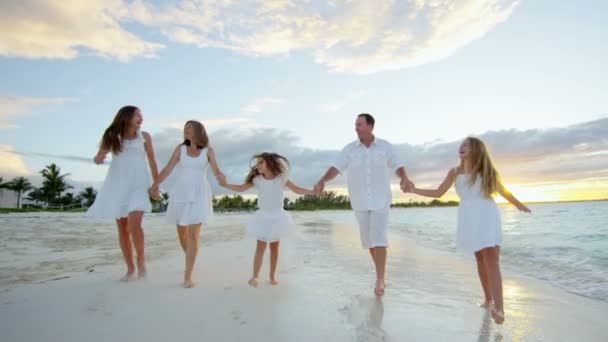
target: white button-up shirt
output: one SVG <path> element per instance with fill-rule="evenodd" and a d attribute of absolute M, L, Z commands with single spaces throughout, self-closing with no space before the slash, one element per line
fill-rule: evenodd
<path fill-rule="evenodd" d="M 399 168 L 404 166 L 396 154 L 392 145 L 388 141 L 375 137 L 372 143 L 368 148 L 359 140 L 353 142 L 344 147 L 338 158 L 332 165 L 342 173 L 347 169 L 347 180 L 348 190 L 352 208 L 357 211 L 377 210 L 389 208 L 391 203 L 392 197 L 390 185 L 392 174 Z"/>

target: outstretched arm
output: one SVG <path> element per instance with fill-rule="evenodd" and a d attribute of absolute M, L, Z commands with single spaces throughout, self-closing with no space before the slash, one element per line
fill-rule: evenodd
<path fill-rule="evenodd" d="M 315 192 L 312 190 L 307 189 L 300 187 L 296 185 L 292 182 L 291 181 L 287 181 L 286 186 L 292 191 L 297 194 L 302 195 L 315 195 Z"/>
<path fill-rule="evenodd" d="M 439 198 L 441 197 L 449 190 L 453 183 L 456 176 L 456 171 L 453 169 L 449 171 L 444 180 L 437 189 L 419 189 L 415 187 L 412 191 L 412 193 L 422 196 L 428 197 Z"/>
<path fill-rule="evenodd" d="M 502 183 L 500 183 L 498 189 L 498 193 L 509 202 L 515 206 L 519 211 L 522 211 L 527 213 L 531 213 L 531 210 L 525 205 L 518 200 L 510 191 L 506 189 Z"/>
<path fill-rule="evenodd" d="M 323 191 L 325 186 L 325 183 L 335 178 L 340 172 L 337 168 L 333 167 L 330 167 L 324 175 L 318 182 L 315 186 L 314 189 L 314 193 L 318 194 L 319 193 Z"/>
<path fill-rule="evenodd" d="M 159 177 L 157 164 L 156 162 L 153 148 L 152 141 L 150 134 L 147 132 L 143 132 L 144 139 L 144 145 L 147 156 L 152 174 L 153 179 L 155 180 Z"/>
<path fill-rule="evenodd" d="M 158 187 L 170 174 L 178 162 L 180 158 L 181 150 L 181 145 L 177 147 L 176 148 L 167 164 L 162 170 L 152 186 L 154 188 L 158 188 Z"/>
<path fill-rule="evenodd" d="M 249 183 L 245 183 L 238 185 L 224 183 L 223 181 L 223 185 L 222 183 L 219 184 L 223 187 L 236 192 L 242 192 L 246 191 L 252 187 L 253 187 L 253 184 Z"/>
<path fill-rule="evenodd" d="M 225 175 L 222 173 L 216 160 L 216 158 L 214 150 L 210 147 L 209 146 L 208 153 L 208 160 L 212 169 L 214 175 L 218 181 L 220 183 L 224 182 L 225 184 L 226 180 Z"/>
<path fill-rule="evenodd" d="M 96 155 L 93 160 L 98 165 L 103 164 L 107 155 L 109 152 L 109 151 L 101 147 L 100 147 Z"/>

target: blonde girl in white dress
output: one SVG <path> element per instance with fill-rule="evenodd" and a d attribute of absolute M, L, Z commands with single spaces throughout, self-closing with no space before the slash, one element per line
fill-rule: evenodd
<path fill-rule="evenodd" d="M 252 157 L 255 164 L 246 178 L 245 183 L 240 185 L 228 184 L 224 181 L 219 184 L 232 191 L 243 192 L 253 187 L 257 192 L 259 209 L 247 224 L 246 229 L 247 235 L 257 240 L 253 266 L 253 274 L 248 283 L 253 287 L 258 287 L 259 274 L 267 244 L 269 244 L 270 254 L 270 272 L 269 277 L 271 286 L 278 284 L 276 277 L 276 269 L 278 261 L 279 245 L 281 238 L 288 236 L 295 230 L 295 225 L 290 216 L 284 209 L 284 188 L 288 188 L 298 195 L 314 195 L 314 191 L 299 187 L 289 180 L 287 168 L 289 164 L 285 158 L 275 153 L 262 153 Z"/>
<path fill-rule="evenodd" d="M 200 122 L 192 120 L 185 124 L 183 133 L 184 137 L 184 142 L 177 146 L 173 153 L 171 158 L 150 189 L 155 196 L 159 197 L 159 186 L 171 173 L 177 165 L 178 173 L 173 186 L 169 194 L 169 202 L 167 212 L 167 220 L 171 223 L 176 225 L 180 243 L 185 255 L 185 269 L 183 286 L 190 289 L 195 285 L 192 279 L 193 269 L 199 246 L 199 236 L 202 225 L 207 225 L 213 216 L 212 199 L 212 193 L 207 177 L 209 166 L 218 180 L 225 179 L 218 166 L 213 149 L 209 145 L 209 140 L 205 128 Z"/>
<path fill-rule="evenodd" d="M 413 193 L 423 196 L 438 198 L 445 194 L 453 184 L 460 199 L 458 211 L 457 245 L 462 251 L 473 253 L 476 257 L 478 273 L 485 298 L 482 307 L 490 308 L 492 316 L 497 324 L 502 324 L 504 320 L 502 281 L 499 263 L 500 246 L 502 242 L 501 221 L 499 210 L 493 198 L 494 193 L 499 194 L 521 211 L 530 213 L 529 208 L 516 199 L 502 184 L 498 173 L 493 164 L 485 144 L 478 138 L 468 137 L 459 146 L 460 165 L 449 171 L 445 179 L 437 189 L 433 190 L 413 189 Z"/>
<path fill-rule="evenodd" d="M 112 122 L 103 134 L 99 150 L 93 161 L 98 165 L 103 163 L 108 153 L 112 153 L 112 160 L 105 180 L 93 204 L 87 212 L 88 216 L 103 218 L 115 219 L 118 229 L 120 247 L 127 267 L 126 275 L 120 280 L 129 281 L 136 279 L 132 249 L 134 245 L 137 256 L 137 263 L 138 277 L 146 277 L 146 268 L 144 250 L 144 233 L 142 227 L 143 214 L 151 210 L 148 189 L 151 183 L 150 170 L 154 179 L 158 176 L 158 172 L 152 144 L 152 140 L 149 134 L 140 130 L 143 120 L 141 110 L 134 106 L 125 106 L 118 111 Z M 146 158 L 149 165 L 149 172 L 146 162 Z"/>

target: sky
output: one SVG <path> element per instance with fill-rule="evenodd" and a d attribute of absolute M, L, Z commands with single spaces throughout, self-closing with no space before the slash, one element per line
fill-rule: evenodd
<path fill-rule="evenodd" d="M 99 187 L 108 168 L 91 163 L 102 133 L 122 105 L 135 104 L 143 111 L 144 129 L 151 133 L 160 168 L 182 137 L 181 128 L 189 118 L 204 122 L 220 164 L 231 182 L 240 182 L 248 170 L 250 156 L 263 150 L 283 153 L 292 163 L 292 181 L 311 188 L 343 146 L 356 139 L 354 124 L 357 113 L 368 112 L 376 117 L 375 135 L 393 142 L 418 187 L 435 187 L 458 161 L 456 148 L 464 137 L 475 134 L 487 142 L 505 184 L 520 198 L 527 201 L 582 200 L 608 198 L 608 45 L 607 3 L 603 1 L 572 2 L 495 0 L 327 1 L 254 0 L 234 1 L 157 1 L 97 0 L 75 2 L 27 0 L 0 3 L 0 176 L 7 180 L 20 175 L 28 176 L 35 185 L 40 179 L 38 171 L 54 161 L 78 189 L 88 185 Z M 395 187 L 395 201 L 423 198 L 402 195 Z M 336 179 L 333 189 L 344 193 L 344 178 Z M 227 194 L 214 184 L 217 194 Z M 456 198 L 452 190 L 445 199 Z"/>

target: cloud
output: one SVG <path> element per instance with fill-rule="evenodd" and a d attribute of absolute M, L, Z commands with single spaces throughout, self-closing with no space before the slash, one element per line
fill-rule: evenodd
<path fill-rule="evenodd" d="M 44 111 L 51 107 L 64 104 L 68 102 L 77 101 L 73 98 L 59 97 L 26 97 L 14 96 L 0 95 L 0 129 L 14 128 L 18 127 L 13 121 L 19 117 L 30 115 L 35 111 Z"/>
<path fill-rule="evenodd" d="M 0 174 L 4 179 L 5 182 L 9 180 L 9 178 L 13 177 L 22 176 L 27 176 L 32 174 L 31 170 L 26 166 L 22 159 L 18 154 L 14 152 L 12 146 L 0 144 L 0 160 L 2 160 L 2 163 L 0 163 Z"/>
<path fill-rule="evenodd" d="M 480 136 L 490 148 L 494 159 L 504 179 L 510 183 L 551 183 L 574 182 L 604 178 L 608 180 L 608 117 L 571 126 L 542 130 L 509 130 L 488 132 Z M 247 130 L 217 130 L 210 135 L 210 141 L 215 150 L 221 167 L 232 182 L 239 182 L 243 180 L 249 168 L 249 161 L 254 154 L 266 151 L 272 151 L 282 154 L 290 160 L 292 168 L 291 173 L 292 179 L 298 184 L 309 187 L 314 184 L 337 157 L 340 149 L 328 150 L 319 150 L 308 148 L 302 145 L 298 137 L 289 132 L 270 128 L 256 128 Z M 457 150 L 461 141 L 450 142 L 424 145 L 415 145 L 393 142 L 399 155 L 404 161 L 411 177 L 419 184 L 438 185 L 451 167 L 457 166 L 458 160 Z M 168 129 L 153 136 L 155 146 L 160 164 L 166 163 L 175 146 L 180 143 L 181 130 Z M 330 184 L 337 188 L 345 186 L 345 179 L 341 176 Z M 227 193 L 223 190 L 219 193 Z"/>
<path fill-rule="evenodd" d="M 55 0 L 22 0 L 18 1 L 0 1 L 0 56 L 34 58 L 73 59 L 85 52 L 125 62 L 136 56 L 147 57 L 155 57 L 158 50 L 162 48 L 162 44 L 145 41 L 127 30 L 123 25 L 129 20 L 126 1 L 117 0 L 59 1 Z"/>
<path fill-rule="evenodd" d="M 334 71 L 366 73 L 410 67 L 432 62 L 446 57 L 475 40 L 484 36 L 497 25 L 509 18 L 518 1 L 514 0 L 462 0 L 404 1 L 384 0 L 362 1 L 341 0 L 327 1 L 256 0 L 240 1 L 176 1 L 160 4 L 149 3 L 137 0 L 129 5 L 129 14 L 134 20 L 151 27 L 158 27 L 171 41 L 203 47 L 228 49 L 244 55 L 259 56 L 286 55 L 294 51 L 309 51 L 317 63 L 325 65 Z"/>
<path fill-rule="evenodd" d="M 275 110 L 281 107 L 285 102 L 283 99 L 276 98 L 270 97 L 261 97 L 263 98 L 258 98 L 247 104 L 241 108 L 241 111 L 245 113 L 258 113 L 270 110 Z"/>
<path fill-rule="evenodd" d="M 364 95 L 365 91 L 359 91 L 351 93 L 345 96 L 341 99 L 332 102 L 321 104 L 319 107 L 319 111 L 325 113 L 330 113 L 337 112 L 353 102 L 359 98 Z"/>
<path fill-rule="evenodd" d="M 483 37 L 495 27 L 509 18 L 519 0 L 416 0 L 410 1 L 376 0 L 359 1 L 345 0 L 313 0 L 307 1 L 285 0 L 254 0 L 232 1 L 198 0 L 176 0 L 159 2 L 115 0 L 95 0 L 75 2 L 24 0 L 20 1 L 5 1 L 0 4 L 0 55 L 33 58 L 49 58 L 72 59 L 86 52 L 126 62 L 136 56 L 155 57 L 164 44 L 145 40 L 130 30 L 129 23 L 135 23 L 159 32 L 170 41 L 205 48 L 227 49 L 248 56 L 284 56 L 296 51 L 303 51 L 310 54 L 314 61 L 334 71 L 344 72 L 367 73 L 411 67 L 439 60 L 446 57 L 475 40 Z"/>

